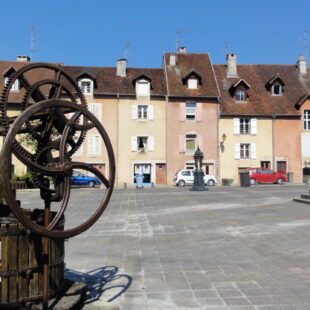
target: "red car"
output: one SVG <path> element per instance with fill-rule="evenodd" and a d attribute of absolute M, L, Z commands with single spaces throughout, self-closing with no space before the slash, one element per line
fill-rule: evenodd
<path fill-rule="evenodd" d="M 285 174 L 280 172 L 276 172 L 270 169 L 266 168 L 250 168 L 249 170 L 250 184 L 254 185 L 258 183 L 272 183 L 283 184 L 281 183 L 287 182 L 287 178 Z"/>

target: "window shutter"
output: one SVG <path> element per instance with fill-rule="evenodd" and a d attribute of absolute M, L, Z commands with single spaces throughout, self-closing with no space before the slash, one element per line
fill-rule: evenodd
<path fill-rule="evenodd" d="M 251 155 L 251 159 L 256 159 L 256 144 L 255 143 L 251 143 L 251 150 L 250 148 Z"/>
<path fill-rule="evenodd" d="M 179 138 L 179 152 L 185 152 L 185 135 L 180 135 Z"/>
<path fill-rule="evenodd" d="M 88 154 L 94 154 L 94 136 L 89 136 L 88 141 Z"/>
<path fill-rule="evenodd" d="M 235 145 L 235 149 L 234 150 L 235 154 L 234 158 L 236 159 L 240 159 L 240 143 L 236 143 Z"/>
<path fill-rule="evenodd" d="M 185 121 L 185 102 L 181 102 L 180 104 L 179 111 L 179 120 L 181 121 Z"/>
<path fill-rule="evenodd" d="M 149 120 L 153 120 L 154 118 L 154 109 L 153 105 L 148 105 L 148 107 L 147 116 Z"/>
<path fill-rule="evenodd" d="M 201 151 L 203 151 L 203 135 L 198 135 L 198 145 Z"/>
<path fill-rule="evenodd" d="M 131 151 L 132 151 L 136 152 L 138 149 L 137 140 L 137 136 L 133 136 L 131 139 Z"/>
<path fill-rule="evenodd" d="M 251 118 L 251 134 L 256 135 L 257 133 L 257 119 L 255 118 Z"/>
<path fill-rule="evenodd" d="M 238 118 L 234 118 L 234 134 L 240 134 L 240 119 Z"/>
<path fill-rule="evenodd" d="M 132 108 L 132 119 L 134 119 L 134 120 L 138 118 L 138 106 L 137 105 L 133 105 Z"/>
<path fill-rule="evenodd" d="M 198 121 L 202 121 L 202 103 L 196 103 L 196 120 Z"/>
<path fill-rule="evenodd" d="M 154 150 L 154 138 L 153 136 L 149 136 L 148 138 L 147 145 L 147 150 L 151 152 L 155 151 Z"/>

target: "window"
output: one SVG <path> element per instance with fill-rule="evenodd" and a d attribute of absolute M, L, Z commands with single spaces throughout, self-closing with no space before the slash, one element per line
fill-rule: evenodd
<path fill-rule="evenodd" d="M 196 118 L 196 103 L 192 103 L 192 102 L 190 103 L 186 103 L 186 120 L 195 120 Z"/>
<path fill-rule="evenodd" d="M 87 94 L 88 95 L 93 93 L 93 81 L 89 79 L 83 79 L 78 82 L 80 83 L 78 83 L 81 90 L 83 94 Z"/>
<path fill-rule="evenodd" d="M 235 100 L 238 102 L 245 102 L 246 100 L 246 94 L 245 90 L 239 89 L 238 89 L 235 94 Z"/>
<path fill-rule="evenodd" d="M 198 80 L 196 79 L 191 78 L 189 79 L 188 79 L 187 83 L 187 87 L 190 89 L 197 89 L 198 87 Z"/>
<path fill-rule="evenodd" d="M 18 92 L 20 88 L 19 80 L 17 80 L 19 79 L 15 80 L 10 90 L 10 91 L 14 92 Z M 8 83 L 10 78 L 9 77 L 5 77 L 4 82 L 5 86 Z"/>
<path fill-rule="evenodd" d="M 279 84 L 274 84 L 271 89 L 272 91 L 272 95 L 277 96 L 281 96 L 282 94 L 282 86 Z"/>
<path fill-rule="evenodd" d="M 147 119 L 148 117 L 148 106 L 146 105 L 138 105 L 138 119 Z"/>
<path fill-rule="evenodd" d="M 304 130 L 310 130 L 310 110 L 304 110 Z"/>
<path fill-rule="evenodd" d="M 251 133 L 250 120 L 249 118 L 240 118 L 239 124 L 240 126 L 240 134 L 249 134 Z"/>
<path fill-rule="evenodd" d="M 186 163 L 185 165 L 185 169 L 188 170 L 194 170 L 195 168 L 195 163 Z"/>
<path fill-rule="evenodd" d="M 74 156 L 82 156 L 83 152 L 83 143 L 76 151 L 73 155 Z M 77 143 L 80 137 L 80 135 L 76 133 L 73 137 L 74 142 Z"/>
<path fill-rule="evenodd" d="M 245 159 L 250 158 L 250 144 L 248 143 L 244 143 L 246 144 L 240 144 L 240 157 L 241 159 Z"/>
<path fill-rule="evenodd" d="M 182 171 L 181 174 L 183 176 L 191 176 L 191 172 L 189 170 L 187 171 Z"/>
<path fill-rule="evenodd" d="M 186 137 L 186 152 L 193 152 L 195 151 L 197 147 L 196 145 L 197 135 L 195 134 L 187 134 Z"/>
<path fill-rule="evenodd" d="M 91 155 L 99 155 L 100 153 L 100 136 L 98 135 L 92 135 L 88 137 L 88 154 Z"/>
<path fill-rule="evenodd" d="M 149 96 L 150 94 L 150 85 L 149 81 L 143 79 L 136 82 L 136 92 L 137 96 Z"/>
<path fill-rule="evenodd" d="M 255 118 L 234 118 L 233 122 L 234 128 L 233 127 L 234 133 L 235 135 L 244 134 L 252 135 L 256 135 L 257 133 L 257 119 Z"/>
<path fill-rule="evenodd" d="M 152 136 L 135 136 L 131 138 L 131 144 L 132 142 L 131 149 L 132 151 L 139 152 L 150 152 L 154 151 L 154 137 Z"/>
<path fill-rule="evenodd" d="M 101 120 L 101 104 L 97 103 L 90 103 L 89 106 L 89 111 L 99 120 Z"/>

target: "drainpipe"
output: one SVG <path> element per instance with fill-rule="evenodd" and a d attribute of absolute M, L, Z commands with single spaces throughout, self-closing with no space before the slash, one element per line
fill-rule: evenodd
<path fill-rule="evenodd" d="M 218 96 L 217 115 L 217 136 L 216 140 L 217 146 L 217 157 L 216 170 L 216 174 L 218 181 L 219 183 L 220 181 L 221 176 L 220 173 L 220 146 L 219 135 L 219 131 L 220 113 L 220 105 L 219 101 L 220 99 Z"/>
<path fill-rule="evenodd" d="M 274 127 L 276 116 L 274 113 L 272 116 L 272 168 L 274 171 L 276 167 L 275 158 L 275 142 L 274 131 Z"/>
<path fill-rule="evenodd" d="M 117 148 L 116 163 L 116 184 L 120 183 L 119 182 L 119 168 L 118 170 L 119 162 L 119 129 L 120 131 L 119 124 L 119 105 L 120 97 L 118 92 L 117 95 L 117 133 L 116 142 Z"/>

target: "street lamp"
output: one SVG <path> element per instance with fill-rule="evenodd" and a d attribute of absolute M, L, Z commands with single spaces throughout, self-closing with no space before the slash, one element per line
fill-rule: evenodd
<path fill-rule="evenodd" d="M 192 188 L 189 190 L 194 191 L 207 191 L 208 189 L 209 188 L 205 187 L 204 178 L 204 173 L 202 169 L 203 152 L 198 147 L 194 154 L 195 165 L 194 178 L 194 182 Z"/>

